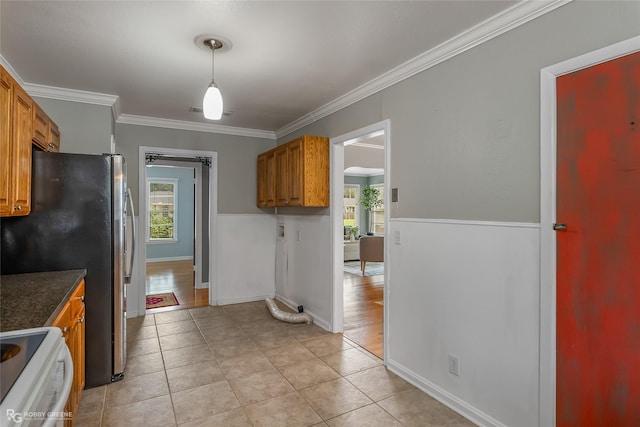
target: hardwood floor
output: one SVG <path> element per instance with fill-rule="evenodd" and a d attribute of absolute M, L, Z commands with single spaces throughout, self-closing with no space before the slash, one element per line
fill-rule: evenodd
<path fill-rule="evenodd" d="M 193 270 L 192 261 L 189 260 L 185 261 L 176 261 L 152 263 L 147 263 L 146 268 L 146 294 L 148 295 L 169 292 L 174 292 L 179 303 L 179 305 L 146 310 L 146 313 L 158 313 L 168 311 L 199 307 L 208 305 L 208 289 L 196 289 L 193 284 Z"/>
<path fill-rule="evenodd" d="M 343 335 L 380 358 L 383 358 L 383 301 L 384 275 L 362 276 L 344 271 L 344 331 Z"/>

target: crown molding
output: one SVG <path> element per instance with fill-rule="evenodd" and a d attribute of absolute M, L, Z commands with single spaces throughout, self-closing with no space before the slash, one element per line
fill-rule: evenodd
<path fill-rule="evenodd" d="M 311 112 L 276 130 L 277 139 L 283 137 L 312 123 L 393 85 L 462 53 L 558 8 L 574 0 L 528 1 L 524 0 L 462 33 L 419 55 Z"/>
<path fill-rule="evenodd" d="M 8 61 L 1 55 L 0 56 L 0 63 L 13 78 L 20 86 L 24 87 L 25 82 L 22 79 Z"/>
<path fill-rule="evenodd" d="M 113 119 L 116 120 L 120 112 L 120 105 L 119 96 L 94 92 L 71 89 L 27 83 L 22 86 L 30 96 L 52 99 L 96 105 L 106 106 L 111 108 Z"/>
<path fill-rule="evenodd" d="M 25 83 L 23 86 L 27 93 L 31 96 L 53 99 L 99 105 L 112 107 L 117 102 L 119 98 L 118 96 L 93 92 L 71 89 L 55 87 L 29 83 Z"/>
<path fill-rule="evenodd" d="M 219 125 L 176 120 L 124 114 L 123 114 L 115 121 L 119 124 L 128 124 L 155 127 L 203 132 L 241 136 L 276 140 L 275 132 L 255 129 L 243 128 Z"/>

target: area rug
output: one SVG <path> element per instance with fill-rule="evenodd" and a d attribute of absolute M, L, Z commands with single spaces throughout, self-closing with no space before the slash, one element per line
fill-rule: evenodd
<path fill-rule="evenodd" d="M 367 262 L 364 276 L 384 275 L 384 262 Z M 360 261 L 350 261 L 344 263 L 344 271 L 355 275 L 362 276 L 362 273 Z"/>
<path fill-rule="evenodd" d="M 174 293 L 170 291 L 169 293 L 165 293 L 149 295 L 146 296 L 146 309 L 150 309 L 180 305 Z"/>

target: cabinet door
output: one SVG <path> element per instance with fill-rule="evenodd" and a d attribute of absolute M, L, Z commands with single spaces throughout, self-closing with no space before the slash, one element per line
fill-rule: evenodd
<path fill-rule="evenodd" d="M 266 207 L 267 203 L 267 188 L 268 184 L 267 179 L 267 161 L 268 153 L 263 153 L 257 157 L 257 207 Z"/>
<path fill-rule="evenodd" d="M 274 168 L 275 154 L 273 150 L 259 155 L 257 159 L 257 206 L 261 208 L 275 206 L 275 179 Z"/>
<path fill-rule="evenodd" d="M 304 198 L 304 176 L 303 149 L 303 140 L 300 139 L 287 144 L 288 170 L 288 186 L 289 206 L 302 206 Z"/>
<path fill-rule="evenodd" d="M 49 135 L 49 119 L 42 109 L 38 105 L 34 103 L 33 108 L 33 130 L 32 141 L 44 150 L 48 150 L 47 142 Z"/>
<path fill-rule="evenodd" d="M 288 163 L 287 159 L 288 153 L 286 145 L 275 149 L 275 169 L 276 181 L 275 185 L 276 189 L 276 206 L 289 206 L 289 192 L 288 169 Z"/>
<path fill-rule="evenodd" d="M 83 306 L 79 316 L 73 319 L 73 325 L 70 331 L 68 341 L 69 348 L 72 355 L 74 369 L 73 376 L 73 385 L 68 400 L 68 404 L 72 413 L 76 414 L 79 405 L 85 381 L 84 344 L 84 337 L 85 325 L 84 320 L 85 312 Z"/>
<path fill-rule="evenodd" d="M 56 152 L 60 152 L 60 133 L 58 127 L 54 122 L 50 121 L 49 124 L 49 136 L 47 146 L 48 151 Z"/>
<path fill-rule="evenodd" d="M 74 379 L 75 383 L 77 380 L 78 392 L 78 396 L 77 400 L 79 404 L 83 390 L 84 390 L 86 381 L 85 380 L 85 333 L 86 329 L 85 318 L 85 307 L 83 302 L 81 314 L 78 320 L 77 352 L 77 371 L 78 375 Z"/>
<path fill-rule="evenodd" d="M 31 198 L 31 177 L 32 139 L 33 101 L 22 88 L 14 84 L 13 103 L 13 115 L 12 132 L 13 138 L 12 153 L 11 157 L 12 161 L 12 179 L 11 193 L 13 206 L 12 211 L 12 215 L 26 215 L 30 212 Z"/>
<path fill-rule="evenodd" d="M 74 351 L 72 352 L 72 356 L 74 364 L 74 381 L 75 393 L 73 398 L 76 411 L 79 404 L 81 395 L 85 384 L 85 333 L 85 283 L 83 279 L 76 289 L 69 300 L 72 308 L 73 340 Z"/>
<path fill-rule="evenodd" d="M 11 119 L 13 86 L 10 78 L 4 69 L 0 68 L 0 215 L 5 216 L 11 214 L 11 123 Z"/>
<path fill-rule="evenodd" d="M 266 159 L 266 207 L 276 207 L 276 176 L 275 155 L 275 151 L 270 151 Z"/>

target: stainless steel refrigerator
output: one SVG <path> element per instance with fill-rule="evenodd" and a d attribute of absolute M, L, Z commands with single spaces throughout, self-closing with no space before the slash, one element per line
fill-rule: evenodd
<path fill-rule="evenodd" d="M 0 221 L 1 243 L 1 273 L 8 274 L 75 269 L 87 269 L 85 307 L 86 333 L 86 387 L 93 387 L 119 380 L 123 377 L 126 359 L 126 284 L 130 278 L 129 266 L 132 266 L 134 243 L 126 241 L 127 214 L 133 215 L 133 208 L 127 186 L 125 161 L 121 155 L 91 155 L 34 151 L 32 175 L 32 211 L 28 216 L 4 218 Z"/>

